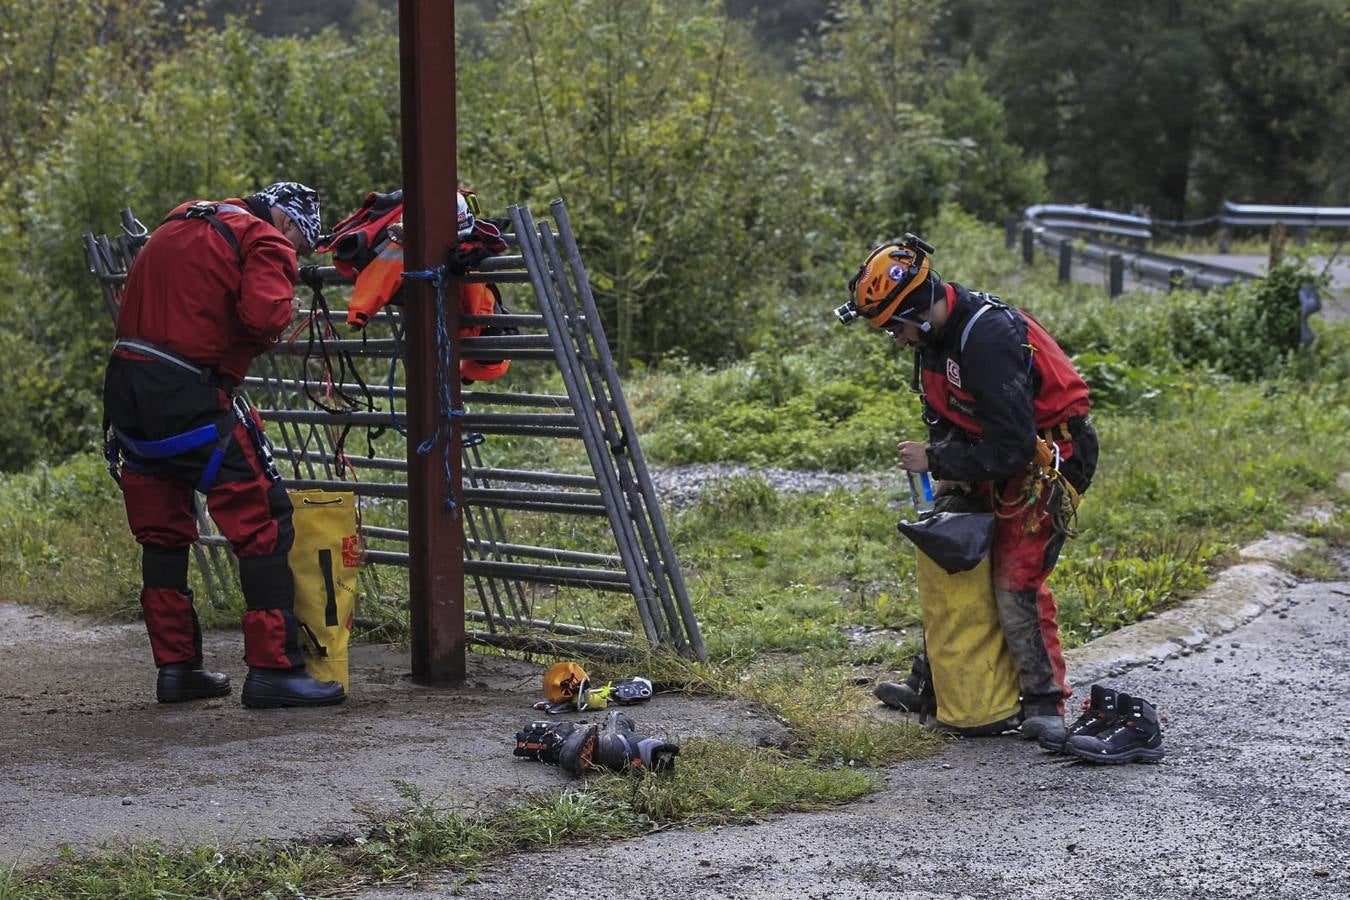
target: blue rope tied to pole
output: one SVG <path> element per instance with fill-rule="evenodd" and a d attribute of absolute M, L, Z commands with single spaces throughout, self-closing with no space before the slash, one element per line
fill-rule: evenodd
<path fill-rule="evenodd" d="M 464 409 L 454 407 L 451 394 L 452 378 L 458 375 L 452 356 L 452 342 L 446 322 L 445 307 L 446 279 L 446 266 L 443 264 L 432 269 L 417 271 L 404 271 L 403 280 L 422 280 L 431 282 L 435 290 L 436 316 L 436 340 L 435 387 L 438 413 L 435 431 L 416 448 L 420 455 L 428 455 L 439 441 L 443 443 L 443 458 L 447 490 L 443 506 L 447 512 L 456 513 L 457 505 L 454 499 L 451 471 L 451 435 L 453 419 L 464 416 Z"/>
<path fill-rule="evenodd" d="M 395 381 L 401 349 L 402 341 L 406 326 L 401 320 L 394 332 L 394 339 L 393 353 L 390 365 L 389 373 L 386 384 L 388 392 L 391 423 L 400 435 L 407 437 L 407 430 L 398 421 L 396 409 Z"/>

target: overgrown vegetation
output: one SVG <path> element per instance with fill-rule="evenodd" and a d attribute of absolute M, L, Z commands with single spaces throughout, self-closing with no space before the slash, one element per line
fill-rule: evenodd
<path fill-rule="evenodd" d="M 625 366 L 681 358 L 703 366 L 769 351 L 808 320 L 870 244 L 906 230 L 924 231 L 946 203 L 991 220 L 1044 198 L 1183 208 L 1200 190 L 1202 215 L 1217 207 L 1214 184 L 1260 191 L 1232 199 L 1263 200 L 1277 177 L 1287 201 L 1340 203 L 1346 187 L 1339 158 L 1350 88 L 1332 77 L 1347 25 L 1329 0 L 1288 0 L 1270 17 L 1243 0 L 1211 4 L 1202 12 L 1142 9 L 1096 21 L 1091 11 L 952 0 L 932 7 L 909 0 L 822 0 L 754 14 L 763 22 L 819 24 L 787 44 L 709 0 L 521 0 L 462 5 L 457 64 L 460 175 L 495 213 L 514 202 L 542 209 L 555 195 L 566 198 L 618 356 Z M 400 178 L 396 28 L 387 1 L 329 3 L 327 31 L 314 4 L 281 13 L 223 0 L 117 0 L 98 4 L 12 0 L 11 27 L 0 36 L 0 145 L 6 195 L 17 199 L 0 218 L 0 314 L 11 326 L 0 334 L 10 387 L 0 398 L 0 469 L 13 470 L 92 447 L 98 422 L 98 378 L 112 326 L 81 256 L 80 233 L 114 231 L 123 205 L 151 224 L 183 198 L 234 196 L 286 176 L 320 188 L 329 224 L 356 205 L 367 190 L 394 188 Z M 1165 41 L 1114 40 L 1161 16 L 1170 23 Z M 1154 91 L 1111 91 L 1148 73 Z M 269 38 L 220 13 L 244 12 Z M 1329 49 L 1319 56 L 1305 45 L 1314 38 Z M 1148 135 L 1120 137 L 1128 122 Z M 1299 114 L 1270 116 L 1267 103 Z"/>
<path fill-rule="evenodd" d="M 1314 38 L 1345 47 L 1326 0 L 1286 0 L 1274 17 L 1237 0 L 1176 12 L 1165 40 L 1113 46 L 1107 30 L 1088 36 L 1081 11 L 961 0 L 931 8 L 906 0 L 830 2 L 828 23 L 787 52 L 766 52 L 748 26 L 709 0 L 527 0 L 482 6 L 463 21 L 458 70 L 461 175 L 492 208 L 566 197 L 619 358 L 649 462 L 732 462 L 874 475 L 871 488 L 782 496 L 757 476 L 727 481 L 669 520 L 713 663 L 653 662 L 674 683 L 758 702 L 791 728 L 786 753 L 691 740 L 673 778 L 591 777 L 583 788 L 481 816 L 450 813 L 408 788 L 408 808 L 350 847 L 286 843 L 247 850 L 138 846 L 0 874 L 0 896 L 300 896 L 396 882 L 439 868 L 466 874 L 504 854 L 842 803 L 871 789 L 870 768 L 933 750 L 932 736 L 859 715 L 869 698 L 854 682 L 903 666 L 919 635 L 911 556 L 893 527 L 909 501 L 894 468 L 896 440 L 922 435 L 906 357 L 860 323 L 841 329 L 828 316 L 854 263 L 874 240 L 917 229 L 936 244 L 943 275 L 1031 310 L 1056 334 L 1092 384 L 1103 463 L 1053 582 L 1069 647 L 1152 613 L 1204 587 L 1214 564 L 1264 529 L 1287 528 L 1305 500 L 1344 501 L 1335 479 L 1350 466 L 1350 333 L 1325 323 L 1313 348 L 1299 348 L 1295 291 L 1313 278 L 1294 261 L 1259 282 L 1213 293 L 1138 294 L 1107 301 L 1096 287 L 1056 285 L 1046 269 L 1023 270 L 985 221 L 1052 195 L 1181 210 L 1224 183 L 1265 185 L 1274 172 L 1302 200 L 1335 202 L 1345 183 L 1326 155 L 1350 116 L 1326 115 L 1326 131 L 1308 131 L 1307 116 L 1342 109 L 1349 95 L 1332 62 L 1273 68 L 1307 33 L 1285 27 L 1303 11 L 1323 18 Z M 112 229 L 124 204 L 150 222 L 181 198 L 238 195 L 280 176 L 320 186 L 329 222 L 399 176 L 394 22 L 375 1 L 342 4 L 345 30 L 266 39 L 237 21 L 216 29 L 184 2 L 116 1 L 20 3 L 0 41 L 0 149 L 11 206 L 0 221 L 1 336 L 9 388 L 1 395 L 0 484 L 0 600 L 40 602 L 116 620 L 136 617 L 140 566 L 115 487 L 91 450 L 99 421 L 98 380 L 111 323 L 79 256 L 78 233 Z M 638 631 L 634 610 L 584 594 L 559 592 L 538 613 Z M 576 450 L 505 437 L 488 446 L 491 465 L 585 464 Z M 587 549 L 604 524 L 556 526 L 519 514 L 507 531 Z M 1138 158 L 1100 152 L 1102 134 L 1129 120 L 1156 130 L 1149 140 L 1122 140 Z M 1302 527 L 1328 546 L 1346 542 L 1350 527 L 1341 508 L 1323 524 Z M 1157 90 L 1115 101 L 1111 83 L 1142 70 Z M 232 597 L 222 608 L 200 607 L 205 625 L 234 625 L 240 610 Z M 1156 12 L 1141 7 L 1111 22 L 1133 36 Z M 1307 578 L 1329 573 L 1321 550 L 1295 561 Z M 398 616 L 399 605 L 368 594 L 359 613 Z M 825 3 L 777 4 L 784 22 Z M 1300 110 L 1266 123 L 1265 102 Z M 1254 174 L 1231 171 L 1247 154 L 1262 163 Z M 1230 130 L 1194 128 L 1201 116 L 1232 124 Z M 1244 29 L 1258 29 L 1258 43 L 1227 40 Z M 549 377 L 513 371 L 516 387 Z M 1236 102 L 1261 84 L 1260 104 Z"/>

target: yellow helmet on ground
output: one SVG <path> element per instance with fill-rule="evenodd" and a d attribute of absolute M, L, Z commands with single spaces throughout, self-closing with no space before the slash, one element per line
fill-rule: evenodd
<path fill-rule="evenodd" d="M 577 696 L 583 683 L 588 683 L 587 673 L 576 663 L 568 661 L 554 664 L 545 673 L 543 680 L 543 688 L 547 700 L 553 704 L 573 699 Z"/>

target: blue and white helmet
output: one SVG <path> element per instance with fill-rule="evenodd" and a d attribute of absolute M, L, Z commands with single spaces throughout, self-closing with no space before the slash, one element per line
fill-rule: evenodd
<path fill-rule="evenodd" d="M 472 237 L 475 227 L 476 219 L 464 194 L 457 191 L 457 219 L 458 239 L 467 240 Z"/>

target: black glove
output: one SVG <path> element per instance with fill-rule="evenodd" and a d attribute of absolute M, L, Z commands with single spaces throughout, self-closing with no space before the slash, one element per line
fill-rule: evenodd
<path fill-rule="evenodd" d="M 318 271 L 320 267 L 316 265 L 307 265 L 299 268 L 299 278 L 301 283 L 313 290 L 321 290 L 324 284 L 324 282 Z"/>
<path fill-rule="evenodd" d="M 480 243 L 471 241 L 467 241 L 459 244 L 451 250 L 448 262 L 448 267 L 453 274 L 462 276 L 468 271 L 478 265 L 485 259 L 493 255 L 492 251 Z"/>

